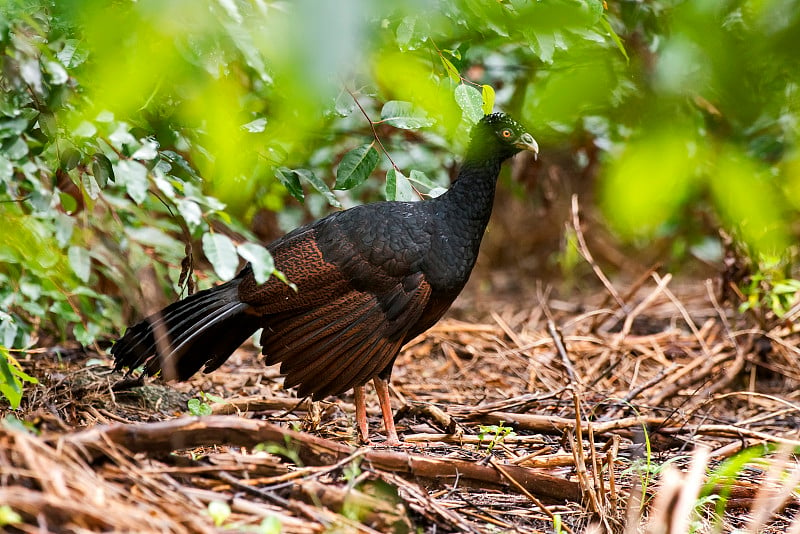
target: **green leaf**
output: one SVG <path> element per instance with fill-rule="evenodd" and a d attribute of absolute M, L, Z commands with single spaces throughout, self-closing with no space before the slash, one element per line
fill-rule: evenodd
<path fill-rule="evenodd" d="M 495 96 L 495 92 L 493 88 L 489 85 L 483 85 L 481 90 L 483 106 L 482 104 L 482 110 L 485 115 L 491 114 L 494 108 Z"/>
<path fill-rule="evenodd" d="M 134 159 L 146 161 L 150 161 L 154 159 L 158 156 L 157 147 L 158 149 L 158 144 L 152 140 L 144 139 L 140 147 L 132 154 L 131 158 Z"/>
<path fill-rule="evenodd" d="M 93 175 L 84 172 L 81 174 L 81 178 L 83 189 L 86 193 L 89 198 L 93 200 L 97 199 L 100 193 L 100 188 Z"/>
<path fill-rule="evenodd" d="M 39 115 L 37 120 L 39 127 L 43 134 L 49 138 L 53 138 L 57 135 L 58 131 L 58 127 L 55 118 L 53 114 L 48 112 L 44 112 Z M 75 132 L 72 133 L 76 136 Z"/>
<path fill-rule="evenodd" d="M 187 401 L 187 407 L 191 415 L 196 416 L 205 416 L 212 415 L 212 411 L 210 406 L 206 403 L 196 398 L 194 398 Z"/>
<path fill-rule="evenodd" d="M 81 155 L 70 143 L 68 146 L 64 147 L 60 155 L 60 163 L 63 169 L 68 170 L 68 171 L 73 169 L 80 163 Z"/>
<path fill-rule="evenodd" d="M 312 171 L 305 169 L 296 169 L 292 171 L 311 185 L 311 186 L 325 197 L 329 204 L 340 209 L 342 205 L 324 181 L 317 177 Z"/>
<path fill-rule="evenodd" d="M 461 79 L 460 74 L 452 62 L 440 54 L 440 58 L 442 63 L 449 78 L 455 83 L 461 83 Z"/>
<path fill-rule="evenodd" d="M 44 61 L 44 67 L 47 73 L 50 74 L 50 83 L 53 85 L 62 85 L 68 81 L 69 77 L 66 71 L 63 66 L 59 63 L 51 61 Z"/>
<path fill-rule="evenodd" d="M 15 342 L 17 331 L 18 333 L 18 325 L 12 316 L 8 314 L 0 312 L 0 346 L 5 347 L 13 347 Z"/>
<path fill-rule="evenodd" d="M 209 232 L 204 234 L 202 238 L 203 249 L 218 276 L 224 280 L 229 280 L 235 275 L 239 264 L 238 255 L 234 243 L 226 236 L 222 234 Z"/>
<path fill-rule="evenodd" d="M 396 34 L 396 40 L 399 48 L 404 51 L 415 50 L 427 40 L 427 35 L 419 31 L 419 18 L 416 16 L 405 16 L 402 20 L 397 29 Z"/>
<path fill-rule="evenodd" d="M 109 181 L 114 182 L 114 169 L 109 159 L 101 152 L 97 152 L 92 158 L 92 174 L 100 187 L 105 187 Z"/>
<path fill-rule="evenodd" d="M 390 201 L 395 200 L 397 187 L 397 172 L 393 167 L 386 172 L 385 193 L 385 198 Z"/>
<path fill-rule="evenodd" d="M 222 501 L 213 500 L 208 505 L 208 514 L 212 519 L 216 527 L 220 527 L 231 515 L 231 510 L 229 505 Z"/>
<path fill-rule="evenodd" d="M 216 403 L 221 403 L 226 402 L 224 398 L 216 395 L 204 392 L 201 393 L 201 394 L 204 400 Z"/>
<path fill-rule="evenodd" d="M 79 47 L 80 41 L 77 39 L 68 39 L 64 41 L 64 46 L 56 55 L 57 59 L 67 68 L 73 68 L 78 66 L 86 60 L 88 56 L 88 50 Z"/>
<path fill-rule="evenodd" d="M 390 101 L 383 105 L 381 112 L 381 122 L 403 129 L 416 129 L 424 127 L 431 126 L 435 121 L 427 116 L 426 112 L 422 109 L 415 107 L 411 102 L 399 101 Z"/>
<path fill-rule="evenodd" d="M 254 276 L 257 283 L 261 284 L 267 281 L 274 271 L 274 261 L 272 256 L 268 250 L 263 246 L 253 243 L 244 243 L 237 246 L 237 251 L 240 256 L 250 263 L 253 270 Z"/>
<path fill-rule="evenodd" d="M 628 63 L 630 62 L 630 59 L 623 44 L 621 39 L 610 24 L 606 16 L 602 15 L 601 24 L 603 27 L 609 34 L 611 38 L 625 58 Z"/>
<path fill-rule="evenodd" d="M 396 34 L 396 40 L 401 50 L 408 50 L 408 46 L 413 36 L 416 23 L 418 17 L 412 16 L 405 16 L 402 20 L 397 29 Z"/>
<path fill-rule="evenodd" d="M 75 225 L 75 219 L 64 213 L 56 212 L 54 215 L 54 224 L 55 230 L 54 235 L 59 246 L 63 248 L 68 244 L 73 232 Z"/>
<path fill-rule="evenodd" d="M 386 181 L 386 196 L 387 200 L 406 201 L 411 201 L 420 200 L 408 179 L 400 172 L 392 168 L 387 172 Z"/>
<path fill-rule="evenodd" d="M 22 396 L 22 383 L 12 374 L 12 367 L 8 362 L 9 353 L 4 347 L 0 347 L 0 394 L 7 399 L 12 409 L 17 409 L 20 404 Z"/>
<path fill-rule="evenodd" d="M 265 517 L 259 525 L 257 529 L 258 534 L 280 534 L 282 531 L 282 524 L 280 520 L 277 516 L 271 515 L 272 516 Z"/>
<path fill-rule="evenodd" d="M 130 126 L 124 122 L 120 122 L 115 131 L 108 136 L 108 139 L 114 147 L 120 150 L 124 150 L 126 145 L 132 145 L 136 144 L 136 139 L 130 132 Z M 101 120 L 98 115 L 97 121 Z"/>
<path fill-rule="evenodd" d="M 97 152 L 92 158 L 92 173 L 94 176 L 96 181 L 101 188 L 105 188 L 109 180 L 110 181 L 115 182 L 113 167 L 109 159 L 104 154 Z"/>
<path fill-rule="evenodd" d="M 29 148 L 23 137 L 19 137 L 9 146 L 5 147 L 5 153 L 8 158 L 12 160 L 20 160 L 24 157 L 29 154 Z"/>
<path fill-rule="evenodd" d="M 0 120 L 0 139 L 6 138 L 17 137 L 23 133 L 27 128 L 28 124 L 28 120 L 24 118 L 19 117 L 17 118 Z"/>
<path fill-rule="evenodd" d="M 457 105 L 461 108 L 464 117 L 468 122 L 473 124 L 478 122 L 483 116 L 483 98 L 480 92 L 474 87 L 464 84 L 459 84 L 455 90 L 455 98 Z"/>
<path fill-rule="evenodd" d="M 285 167 L 280 167 L 275 171 L 275 175 L 293 197 L 303 204 L 304 201 L 304 194 L 299 180 L 299 176 L 292 170 Z"/>
<path fill-rule="evenodd" d="M 86 328 L 82 323 L 74 324 L 73 333 L 75 338 L 80 344 L 85 346 L 93 343 L 102 332 L 99 325 L 93 322 L 88 322 Z"/>
<path fill-rule="evenodd" d="M 201 181 L 201 179 L 192 166 L 187 162 L 183 156 L 173 151 L 167 150 L 162 150 L 160 154 L 161 157 L 184 172 L 189 177 L 197 181 Z"/>
<path fill-rule="evenodd" d="M 773 285 L 772 291 L 776 293 L 782 293 L 793 294 L 798 292 L 799 288 L 796 280 L 785 280 L 787 281 L 778 282 Z"/>
<path fill-rule="evenodd" d="M 341 190 L 347 190 L 357 186 L 364 182 L 376 167 L 379 160 L 378 152 L 373 148 L 371 144 L 366 144 L 352 150 L 345 154 L 337 169 L 337 176 L 334 189 Z"/>
<path fill-rule="evenodd" d="M 252 133 L 259 133 L 264 132 L 267 124 L 267 119 L 262 117 L 254 120 L 250 122 L 243 125 L 242 128 Z"/>
<path fill-rule="evenodd" d="M 342 91 L 336 98 L 334 102 L 334 109 L 335 113 L 342 117 L 347 117 L 356 109 L 356 105 L 351 95 L 345 91 Z"/>
<path fill-rule="evenodd" d="M 42 75 L 38 60 L 33 58 L 19 61 L 19 73 L 23 80 L 38 94 L 44 94 Z"/>
<path fill-rule="evenodd" d="M 416 170 L 410 170 L 409 181 L 413 182 L 422 186 L 427 190 L 435 189 L 436 185 L 424 172 Z"/>
<path fill-rule="evenodd" d="M 16 511 L 7 504 L 2 504 L 4 505 L 0 505 L 0 527 L 8 525 L 22 523 L 23 519 Z"/>
<path fill-rule="evenodd" d="M 461 51 L 458 49 L 443 49 L 442 52 L 449 54 L 456 59 L 456 60 L 461 61 L 462 57 Z"/>
<path fill-rule="evenodd" d="M 156 227 L 143 227 L 141 228 L 127 228 L 124 232 L 134 241 L 141 244 L 163 250 L 183 251 L 182 243 Z"/>
<path fill-rule="evenodd" d="M 31 383 L 38 383 L 37 379 L 26 374 L 21 368 L 8 349 L 4 346 L 0 346 L 0 395 L 4 396 L 8 401 L 12 409 L 17 409 L 20 404 L 22 396 L 22 385 L 23 381 Z"/>
<path fill-rule="evenodd" d="M 68 194 L 63 192 L 59 192 L 59 196 L 60 204 L 63 208 L 65 212 L 69 213 L 73 213 L 77 208 L 77 203 L 76 199 L 72 196 Z"/>
<path fill-rule="evenodd" d="M 192 200 L 184 198 L 179 200 L 177 204 L 177 209 L 186 222 L 191 232 L 193 230 L 202 224 L 202 211 L 199 205 Z"/>
<path fill-rule="evenodd" d="M 92 123 L 88 121 L 82 121 L 73 131 L 73 135 L 77 137 L 89 138 L 95 136 L 97 132 L 96 126 Z M 39 117 L 40 124 L 42 124 L 42 116 Z"/>
<path fill-rule="evenodd" d="M 4 155 L 0 154 L 0 181 L 6 181 L 10 180 L 13 176 L 13 165 Z"/>
<path fill-rule="evenodd" d="M 537 55 L 544 63 L 551 64 L 553 60 L 556 44 L 555 36 L 551 33 L 537 32 L 539 33 L 534 34 L 534 39 L 533 48 Z"/>
<path fill-rule="evenodd" d="M 176 191 L 170 180 L 167 175 L 163 174 L 160 169 L 156 169 L 154 173 L 153 180 L 155 185 L 166 197 L 170 199 L 175 200 L 177 195 Z"/>
<path fill-rule="evenodd" d="M 148 190 L 147 170 L 145 166 L 138 162 L 130 160 L 120 160 L 114 167 L 114 174 L 117 178 L 120 184 L 124 186 L 127 192 L 136 203 L 140 204 L 146 199 Z"/>
<path fill-rule="evenodd" d="M 89 251 L 84 248 L 76 246 L 70 246 L 68 250 L 68 258 L 71 268 L 82 282 L 87 283 L 89 279 L 91 271 L 91 260 Z"/>

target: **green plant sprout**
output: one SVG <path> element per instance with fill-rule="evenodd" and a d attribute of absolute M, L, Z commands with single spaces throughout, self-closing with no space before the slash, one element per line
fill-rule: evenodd
<path fill-rule="evenodd" d="M 762 321 L 765 312 L 770 311 L 780 320 L 796 302 L 800 291 L 800 280 L 791 277 L 790 266 L 792 262 L 790 258 L 769 257 L 761 253 L 758 260 L 756 272 L 747 278 L 746 282 L 739 287 L 745 299 L 739 307 L 741 313 L 751 310 L 759 316 Z"/>
<path fill-rule="evenodd" d="M 186 403 L 190 414 L 194 416 L 208 416 L 213 414 L 212 409 L 209 403 L 219 403 L 224 402 L 223 398 L 215 395 L 202 392 L 199 393 L 199 398 L 195 398 L 191 399 Z"/>
<path fill-rule="evenodd" d="M 479 430 L 478 437 L 481 443 L 488 438 L 491 438 L 487 446 L 487 452 L 491 453 L 495 446 L 502 443 L 505 439 L 505 438 L 515 436 L 516 434 L 511 427 L 507 427 L 503 425 L 504 421 L 500 421 L 499 425 L 480 425 Z"/>
<path fill-rule="evenodd" d="M 261 451 L 287 458 L 292 462 L 299 467 L 303 467 L 303 463 L 299 455 L 299 447 L 292 443 L 290 436 L 284 436 L 284 443 L 283 445 L 276 443 L 260 443 L 255 446 L 253 450 L 257 452 Z"/>

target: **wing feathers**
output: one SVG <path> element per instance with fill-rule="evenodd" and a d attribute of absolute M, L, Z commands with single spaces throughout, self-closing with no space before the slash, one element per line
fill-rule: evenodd
<path fill-rule="evenodd" d="M 316 398 L 341 393 L 366 382 L 390 365 L 402 346 L 406 334 L 420 318 L 430 299 L 430 286 L 419 273 L 398 281 L 392 290 L 380 295 L 353 290 L 334 301 L 290 317 L 280 316 L 267 321 L 262 338 L 263 351 L 268 364 L 281 363 L 281 372 L 286 375 L 285 386 L 299 386 L 298 393 L 305 396 L 311 394 Z"/>
<path fill-rule="evenodd" d="M 355 292 L 351 293 L 329 304 L 280 322 L 274 322 L 265 328 L 262 338 L 263 353 L 267 355 L 267 364 L 273 364 L 282 361 L 288 361 L 285 357 L 287 352 L 296 354 L 292 361 L 296 366 L 306 359 L 301 352 L 312 348 L 333 331 L 345 329 L 358 318 L 364 316 L 375 304 L 373 299 L 366 295 Z"/>

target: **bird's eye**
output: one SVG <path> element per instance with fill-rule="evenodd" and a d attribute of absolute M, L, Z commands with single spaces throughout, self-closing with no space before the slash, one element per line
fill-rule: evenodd
<path fill-rule="evenodd" d="M 512 131 L 509 129 L 504 129 L 501 133 L 502 137 L 505 138 L 510 138 L 512 135 Z"/>

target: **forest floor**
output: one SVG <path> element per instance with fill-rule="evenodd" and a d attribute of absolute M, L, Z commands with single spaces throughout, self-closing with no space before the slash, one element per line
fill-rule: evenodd
<path fill-rule="evenodd" d="M 311 403 L 283 390 L 277 368 L 264 368 L 253 345 L 244 345 L 219 371 L 181 383 L 123 381 L 105 355 L 61 346 L 32 351 L 21 363 L 40 383 L 28 386 L 21 410 L 7 414 L 0 430 L 0 519 L 13 511 L 21 521 L 7 528 L 22 532 L 134 531 L 139 532 L 612 532 L 799 531 L 798 496 L 794 491 L 800 476 L 792 451 L 800 445 L 800 335 L 786 322 L 764 329 L 718 300 L 714 281 L 683 283 L 652 272 L 637 282 L 606 287 L 570 300 L 532 287 L 491 295 L 473 284 L 444 320 L 404 348 L 395 367 L 391 390 L 403 446 L 386 448 L 375 395 L 367 393 L 373 444 L 360 447 L 355 436 L 352 395 Z"/>

